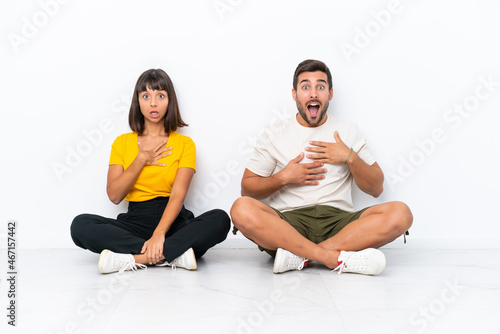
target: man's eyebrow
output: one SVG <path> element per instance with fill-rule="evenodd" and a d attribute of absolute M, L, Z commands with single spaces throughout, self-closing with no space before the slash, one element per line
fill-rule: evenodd
<path fill-rule="evenodd" d="M 304 79 L 298 84 L 300 84 L 304 82 L 312 82 L 308 79 Z M 317 82 L 327 83 L 326 82 L 326 80 L 322 79 L 318 79 Z"/>

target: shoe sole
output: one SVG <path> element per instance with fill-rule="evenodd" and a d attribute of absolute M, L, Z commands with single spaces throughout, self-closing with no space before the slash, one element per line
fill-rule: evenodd
<path fill-rule="evenodd" d="M 283 272 L 285 271 L 279 271 L 278 268 L 282 266 L 282 260 L 283 256 L 282 255 L 283 249 L 279 248 L 278 247 L 276 254 L 274 263 L 273 268 L 273 272 L 274 274 L 278 274 Z"/>
<path fill-rule="evenodd" d="M 106 256 L 106 255 L 111 251 L 106 249 L 101 252 L 98 263 L 98 269 L 100 273 L 106 274 L 108 272 L 103 271 L 104 260 Z"/>
<path fill-rule="evenodd" d="M 187 270 L 195 270 L 197 269 L 197 265 L 195 256 L 194 252 L 192 248 L 189 248 L 187 256 L 189 257 L 190 263 L 195 264 L 192 266 L 193 267 Z"/>
<path fill-rule="evenodd" d="M 378 250 L 379 263 L 379 267 L 377 271 L 375 273 L 369 274 L 372 275 L 377 275 L 384 271 L 386 266 L 386 258 L 384 254 L 380 251 Z"/>

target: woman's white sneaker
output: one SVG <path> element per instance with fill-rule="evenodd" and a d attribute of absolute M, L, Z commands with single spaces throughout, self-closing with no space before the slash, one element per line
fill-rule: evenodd
<path fill-rule="evenodd" d="M 190 248 L 180 256 L 172 261 L 171 263 L 166 262 L 166 261 L 162 263 L 156 264 L 156 266 L 171 266 L 174 271 L 177 268 L 183 268 L 189 270 L 195 270 L 197 269 L 197 265 L 195 256 L 194 252 L 192 248 Z"/>
<path fill-rule="evenodd" d="M 350 273 L 355 273 L 367 275 L 376 275 L 380 273 L 385 269 L 386 263 L 385 255 L 380 250 L 372 248 L 368 248 L 360 251 L 341 251 L 338 260 L 338 266 L 334 270 L 338 270 L 338 275 L 343 272 Z"/>
<path fill-rule="evenodd" d="M 98 265 L 98 270 L 104 274 L 116 272 L 122 273 L 126 270 L 130 270 L 137 271 L 137 269 L 144 269 L 148 268 L 144 265 L 135 263 L 134 255 L 128 254 L 123 254 L 115 253 L 109 250 L 103 250 L 100 255 Z"/>

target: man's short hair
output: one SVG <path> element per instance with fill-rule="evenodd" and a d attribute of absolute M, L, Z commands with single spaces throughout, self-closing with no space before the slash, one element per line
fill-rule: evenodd
<path fill-rule="evenodd" d="M 297 91 L 298 77 L 302 72 L 314 72 L 319 71 L 324 72 L 327 76 L 327 82 L 329 86 L 329 90 L 333 88 L 332 76 L 330 71 L 326 64 L 318 60 L 309 59 L 301 62 L 297 67 L 294 74 L 293 81 L 293 88 Z"/>

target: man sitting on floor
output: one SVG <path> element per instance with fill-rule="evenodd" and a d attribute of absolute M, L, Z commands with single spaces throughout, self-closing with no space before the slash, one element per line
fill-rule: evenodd
<path fill-rule="evenodd" d="M 263 130 L 242 178 L 242 197 L 236 200 L 231 209 L 231 214 L 235 229 L 234 234 L 238 230 L 275 258 L 273 272 L 279 273 L 291 270 L 301 270 L 310 259 L 323 264 L 327 267 L 344 272 L 375 275 L 383 271 L 386 263 L 384 254 L 378 248 L 394 240 L 409 229 L 414 219 L 407 205 L 401 202 L 389 202 L 354 212 L 351 193 L 353 180 L 364 193 L 377 197 L 383 192 L 383 172 L 368 150 L 366 141 L 355 124 L 326 114 L 333 93 L 331 72 L 323 62 L 315 60 L 306 60 L 299 64 L 294 74 L 292 94 L 299 113 Z M 269 197 L 269 206 L 259 201 Z"/>

